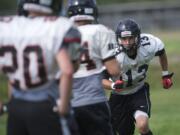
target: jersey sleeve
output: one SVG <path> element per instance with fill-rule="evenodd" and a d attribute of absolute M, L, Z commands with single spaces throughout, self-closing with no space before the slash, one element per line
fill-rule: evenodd
<path fill-rule="evenodd" d="M 100 38 L 96 41 L 99 41 L 97 42 L 99 45 L 100 49 L 100 53 L 102 60 L 103 58 L 103 62 L 104 62 L 110 59 L 115 57 L 115 47 L 116 41 L 115 34 L 112 30 L 105 27 L 106 26 L 101 25 L 99 28 L 98 35 L 96 38 Z"/>
<path fill-rule="evenodd" d="M 156 56 L 161 55 L 164 51 L 164 44 L 159 38 L 149 34 L 147 34 L 141 37 L 143 38 L 140 39 L 143 39 L 141 43 L 142 46 L 143 44 L 146 49 L 151 55 Z"/>
<path fill-rule="evenodd" d="M 48 25 L 51 25 L 51 30 L 48 32 L 52 32 L 52 47 L 53 45 L 52 50 L 54 55 L 56 55 L 61 47 L 63 42 L 64 38 L 69 30 L 70 30 L 73 25 L 73 23 L 67 19 L 65 18 L 59 18 L 53 23 L 55 23 L 54 25 L 50 24 Z"/>
<path fill-rule="evenodd" d="M 159 38 L 155 37 L 156 43 L 155 56 L 158 56 L 164 53 L 164 44 Z"/>
<path fill-rule="evenodd" d="M 81 43 L 81 35 L 79 31 L 76 29 L 78 28 L 72 27 L 66 34 L 63 40 L 62 45 L 60 49 L 62 48 L 66 48 L 67 49 L 72 61 L 75 61 L 79 59 L 80 58 L 81 50 L 82 52 Z"/>

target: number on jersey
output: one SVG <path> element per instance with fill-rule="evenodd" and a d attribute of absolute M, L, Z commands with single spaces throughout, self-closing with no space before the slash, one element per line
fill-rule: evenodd
<path fill-rule="evenodd" d="M 88 42 L 84 42 L 82 46 L 84 49 L 83 53 L 81 55 L 81 62 L 82 64 L 86 64 L 86 68 L 87 70 L 91 70 L 96 68 L 96 66 L 93 60 L 90 59 L 88 46 Z"/>
<path fill-rule="evenodd" d="M 23 59 L 23 69 L 24 73 L 23 73 L 25 84 L 27 88 L 31 88 L 39 86 L 43 84 L 47 81 L 47 76 L 44 62 L 42 50 L 39 45 L 29 45 L 24 49 L 23 54 L 22 61 Z M 11 54 L 12 58 L 12 64 L 7 66 L 8 65 L 1 65 L 2 67 L 1 66 L 2 71 L 6 74 L 15 74 L 19 67 L 18 64 L 18 60 L 17 55 L 18 51 L 16 49 L 13 45 L 8 45 L 4 46 L 0 46 L 0 57 L 4 58 L 6 61 L 6 54 Z M 30 54 L 31 53 L 33 53 L 37 58 L 37 67 L 34 67 L 34 70 L 37 70 L 38 74 L 37 78 L 39 78 L 39 81 L 34 83 L 33 81 L 32 83 L 31 75 L 29 71 L 30 61 L 31 63 Z M 19 88 L 20 88 L 20 80 L 14 79 L 16 80 L 10 80 L 14 82 L 13 85 L 14 85 Z"/>

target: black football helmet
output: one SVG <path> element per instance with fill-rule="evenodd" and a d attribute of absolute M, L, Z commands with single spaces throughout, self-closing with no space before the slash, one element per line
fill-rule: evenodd
<path fill-rule="evenodd" d="M 23 9 L 23 7 L 25 0 L 18 0 L 17 9 L 17 14 L 21 16 L 22 15 L 23 16 L 27 16 L 28 14 L 28 12 Z"/>
<path fill-rule="evenodd" d="M 35 11 L 45 13 L 53 14 L 58 15 L 60 13 L 62 4 L 62 0 L 19 0 L 18 5 L 18 14 L 20 15 L 24 15 L 25 12 L 27 14 L 28 11 Z"/>
<path fill-rule="evenodd" d="M 127 19 L 120 21 L 117 27 L 116 32 L 117 41 L 123 48 L 126 52 L 130 51 L 132 49 L 137 50 L 137 49 L 139 46 L 140 42 L 140 38 L 141 30 L 139 26 L 134 20 L 130 19 Z M 127 37 L 131 37 L 131 36 L 135 38 L 135 42 L 131 48 L 127 48 L 121 44 L 119 41 L 122 39 L 120 38 Z"/>
<path fill-rule="evenodd" d="M 92 21 L 97 19 L 98 14 L 98 10 L 96 5 L 96 1 L 94 0 L 69 0 L 68 3 L 68 17 L 70 17 L 73 21 L 88 20 L 92 20 Z"/>

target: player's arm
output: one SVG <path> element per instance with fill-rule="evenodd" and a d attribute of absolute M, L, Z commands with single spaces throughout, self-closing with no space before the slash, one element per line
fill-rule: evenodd
<path fill-rule="evenodd" d="M 0 102 L 0 116 L 7 112 L 8 110 L 8 103 L 4 103 L 1 99 Z M 9 81 L 8 82 L 8 98 L 10 101 L 11 97 L 11 85 Z"/>
<path fill-rule="evenodd" d="M 8 112 L 8 104 L 4 104 L 1 100 L 0 102 L 0 116 L 3 115 L 3 114 Z"/>
<path fill-rule="evenodd" d="M 164 71 L 168 71 L 168 62 L 166 52 L 164 48 L 161 52 L 161 54 L 159 56 L 159 61 L 163 72 Z"/>
<path fill-rule="evenodd" d="M 106 69 L 105 71 L 104 69 L 103 73 L 103 77 L 102 82 L 104 89 L 108 90 L 112 90 L 111 85 L 113 82 L 110 80 L 111 76 Z"/>
<path fill-rule="evenodd" d="M 121 69 L 119 65 L 120 65 L 117 61 L 115 55 L 115 50 L 116 40 L 115 33 L 111 30 L 107 29 L 104 27 L 99 31 L 102 33 L 103 33 L 99 41 L 98 39 L 101 48 L 100 48 L 102 59 L 103 57 L 103 63 L 106 69 L 105 74 L 109 73 L 109 77 L 104 78 L 102 81 L 102 83 L 105 89 L 112 90 L 112 89 L 115 90 L 116 88 L 114 86 L 115 83 L 108 79 L 111 77 L 115 78 L 119 78 L 116 80 L 119 80 L 121 73 Z"/>
<path fill-rule="evenodd" d="M 111 76 L 116 76 L 114 77 L 118 76 L 116 77 L 120 76 L 120 68 L 118 63 L 115 57 L 116 56 L 112 56 L 111 58 L 104 60 L 103 61 L 106 68 L 108 72 Z"/>
<path fill-rule="evenodd" d="M 107 27 L 102 27 L 100 31 L 100 34 L 98 35 L 101 35 L 99 41 L 98 39 L 98 44 L 100 44 L 101 58 L 102 56 L 104 66 L 105 66 L 107 70 L 110 75 L 118 78 L 119 76 L 120 78 L 120 69 L 121 71 L 119 64 L 116 59 L 115 56 L 115 51 L 116 39 L 115 34 L 112 30 L 105 28 Z"/>
<path fill-rule="evenodd" d="M 173 85 L 172 79 L 173 73 L 169 73 L 168 66 L 168 61 L 166 53 L 163 42 L 158 38 L 156 37 L 154 38 L 156 42 L 155 49 L 154 48 L 155 52 L 155 56 L 158 56 L 159 58 L 159 62 L 161 66 L 162 72 L 162 82 L 163 88 L 168 89 Z"/>
<path fill-rule="evenodd" d="M 8 103 L 3 103 L 1 99 L 0 102 L 0 116 L 7 112 L 8 110 Z"/>
<path fill-rule="evenodd" d="M 74 72 L 76 72 L 79 67 L 80 61 L 80 57 L 82 50 L 80 43 L 81 43 L 81 35 L 79 31 L 74 27 L 72 27 L 66 34 L 66 35 L 63 41 L 63 47 L 67 49 L 68 53 L 70 56 L 71 61 L 73 65 Z"/>
<path fill-rule="evenodd" d="M 103 77 L 102 82 L 104 89 L 109 90 L 113 90 L 117 92 L 119 92 L 123 90 L 123 84 L 124 84 L 122 80 L 119 80 L 119 79 L 114 82 L 113 82 L 111 78 L 112 76 L 107 72 L 109 71 L 105 70 L 103 72 Z"/>
<path fill-rule="evenodd" d="M 164 48 L 158 56 L 159 56 L 159 62 L 161 66 L 162 72 L 162 82 L 163 86 L 165 89 L 169 89 L 173 84 L 172 79 L 171 79 L 173 75 L 173 73 L 169 73 L 168 66 L 168 62 L 166 52 Z"/>
<path fill-rule="evenodd" d="M 119 79 L 121 75 L 120 72 L 120 68 L 119 64 L 116 59 L 115 56 L 111 55 L 113 56 L 107 58 L 103 60 L 104 64 L 104 65 L 106 68 L 106 69 L 103 74 L 104 74 L 105 77 L 103 78 L 102 82 L 104 89 L 110 90 L 121 91 L 122 91 L 123 83 L 123 82 L 124 81 L 120 80 Z M 119 78 L 114 82 L 108 79 L 112 78 L 110 77 L 117 78 Z M 111 49 L 110 51 L 112 51 Z"/>
<path fill-rule="evenodd" d="M 59 84 L 60 102 L 58 105 L 58 110 L 61 115 L 64 115 L 68 113 L 70 97 L 71 97 L 71 90 L 72 82 L 73 68 L 70 58 L 68 54 L 68 51 L 64 48 L 60 49 L 60 50 L 56 56 L 57 62 L 61 70 L 61 75 Z"/>
<path fill-rule="evenodd" d="M 60 94 L 60 104 L 58 105 L 58 109 L 60 114 L 63 115 L 67 114 L 69 110 L 70 99 L 71 97 L 72 81 L 73 73 L 78 69 L 79 65 L 81 46 L 80 48 L 81 36 L 79 32 L 76 28 L 71 28 L 67 33 L 63 41 L 63 43 L 57 55 L 56 56 L 57 62 L 61 70 L 61 75 L 59 84 Z"/>
<path fill-rule="evenodd" d="M 8 102 L 5 103 L 0 101 L 0 115 L 4 114 L 4 113 L 8 112 L 8 106 L 10 99 L 11 101 L 12 95 L 12 87 L 9 81 L 8 82 L 7 86 L 8 84 Z"/>

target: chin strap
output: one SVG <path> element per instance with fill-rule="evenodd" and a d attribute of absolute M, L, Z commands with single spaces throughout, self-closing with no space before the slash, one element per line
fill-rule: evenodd
<path fill-rule="evenodd" d="M 153 135 L 153 134 L 150 129 L 146 134 L 140 134 L 143 135 Z"/>
<path fill-rule="evenodd" d="M 126 54 L 131 58 L 135 59 L 137 55 L 137 46 L 136 48 L 132 48 L 132 49 L 126 51 Z"/>

